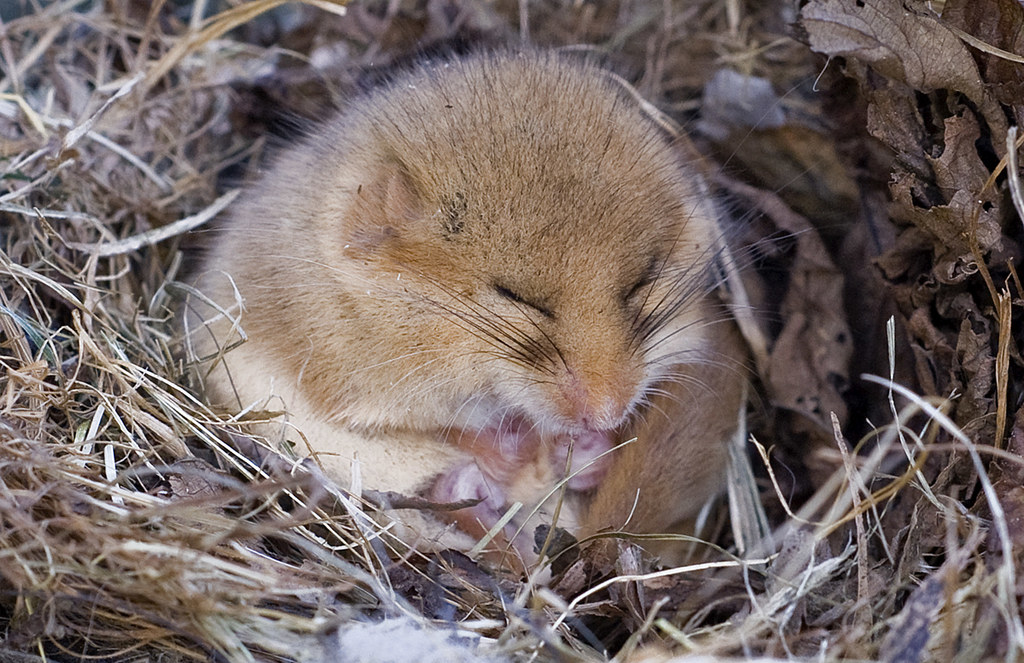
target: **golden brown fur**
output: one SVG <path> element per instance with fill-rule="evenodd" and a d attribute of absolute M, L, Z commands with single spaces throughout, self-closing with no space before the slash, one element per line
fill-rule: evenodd
<path fill-rule="evenodd" d="M 199 288 L 222 306 L 231 307 L 236 286 L 245 304 L 239 320 L 249 340 L 223 357 L 206 382 L 211 400 L 232 407 L 283 407 L 329 473 L 347 485 L 357 456 L 364 487 L 423 494 L 476 463 L 485 476 L 465 479 L 495 484 L 494 504 L 541 497 L 563 472 L 548 452 L 574 438 L 613 443 L 635 433 L 639 442 L 610 456 L 610 469 L 597 471 L 594 508 L 587 511 L 587 493 L 576 496 L 582 530 L 624 526 L 639 487 L 641 498 L 627 528 L 651 532 L 686 518 L 723 483 L 724 441 L 736 420 L 742 377 L 731 362 L 741 352 L 709 295 L 717 226 L 692 174 L 660 131 L 599 69 L 546 54 L 524 53 L 480 56 L 424 66 L 359 100 L 300 144 L 282 153 L 233 213 L 205 262 Z M 190 318 L 200 355 L 213 355 L 235 338 L 224 317 L 199 330 L 199 319 L 216 317 L 210 310 Z M 465 497 L 454 487 L 441 496 Z"/>

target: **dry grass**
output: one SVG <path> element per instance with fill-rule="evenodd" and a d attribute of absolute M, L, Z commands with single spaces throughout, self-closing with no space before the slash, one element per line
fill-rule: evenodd
<path fill-rule="evenodd" d="M 370 62 L 394 62 L 440 43 L 504 44 L 525 33 L 543 45 L 583 44 L 606 52 L 642 93 L 680 120 L 691 121 L 710 73 L 723 66 L 771 81 L 779 91 L 809 88 L 821 61 L 784 35 L 788 3 L 691 2 L 665 14 L 663 3 L 530 3 L 524 16 L 520 3 L 366 3 L 342 20 L 337 3 L 306 0 L 307 10 L 268 14 L 280 0 L 210 3 L 214 18 L 203 19 L 202 4 L 122 0 L 85 10 L 75 2 L 57 2 L 0 25 L 0 586 L 0 660 L 348 660 L 336 640 L 355 621 L 402 615 L 415 624 L 482 635 L 481 655 L 549 661 L 646 660 L 689 654 L 909 661 L 1014 658 L 1024 646 L 1020 607 L 1023 421 L 1011 411 L 1019 394 L 1012 311 L 1020 305 L 1020 284 L 990 287 L 996 334 L 997 437 L 983 440 L 949 415 L 953 401 L 887 384 L 870 403 L 851 406 L 873 426 L 830 416 L 810 426 L 775 390 L 768 351 L 759 352 L 763 402 L 751 427 L 764 462 L 750 468 L 743 438 L 736 443 L 730 530 L 712 516 L 690 567 L 658 570 L 625 541 L 606 567 L 586 554 L 552 585 L 491 575 L 462 555 L 412 556 L 373 519 L 372 507 L 332 488 L 309 465 L 276 454 L 196 398 L 175 319 L 195 245 L 263 152 L 267 104 L 309 117 L 345 97 Z M 771 267 L 795 270 L 799 260 L 783 261 L 791 238 L 814 256 L 839 252 L 810 225 L 806 198 L 780 199 L 772 182 L 739 183 L 763 136 L 750 130 L 740 144 L 705 139 L 711 169 L 751 221 L 744 242 Z M 882 363 L 867 367 L 892 378 L 910 351 L 892 327 Z M 797 93 L 775 100 L 790 113 L 822 122 L 823 108 Z M 1019 173 L 1012 158 L 1008 178 L 1021 207 Z M 753 285 L 755 304 L 772 298 L 772 288 Z M 773 329 L 793 312 L 775 303 Z M 837 191 L 826 186 L 819 205 L 832 206 Z M 851 140 L 836 129 L 828 140 Z"/>

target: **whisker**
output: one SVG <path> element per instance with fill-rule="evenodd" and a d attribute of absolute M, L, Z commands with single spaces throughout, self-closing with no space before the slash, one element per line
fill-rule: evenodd
<path fill-rule="evenodd" d="M 524 350 L 524 356 L 531 358 L 535 355 L 550 361 L 549 348 L 553 348 L 562 357 L 557 348 L 547 335 L 524 310 L 524 315 L 530 323 L 542 333 L 549 344 L 545 346 L 502 315 L 472 298 L 461 295 L 449 287 L 435 279 L 429 279 L 432 284 L 455 301 L 467 307 L 472 315 L 472 319 L 483 322 L 497 332 L 503 332 Z M 455 314 L 462 314 L 462 312 L 438 302 L 431 302 L 443 307 L 448 312 Z"/>

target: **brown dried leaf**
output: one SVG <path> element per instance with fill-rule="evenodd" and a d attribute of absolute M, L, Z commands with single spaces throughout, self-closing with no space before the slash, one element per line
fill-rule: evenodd
<path fill-rule="evenodd" d="M 918 383 L 926 394 L 948 394 L 950 390 L 950 379 L 946 368 L 953 365 L 955 352 L 951 344 L 944 335 L 932 322 L 927 308 L 921 307 L 913 311 L 907 321 L 907 328 L 915 342 L 912 346 L 915 356 Z"/>
<path fill-rule="evenodd" d="M 981 95 L 979 77 L 975 63 L 958 38 L 934 18 L 907 12 L 903 4 L 876 0 L 828 0 L 808 4 L 802 12 L 804 25 L 809 35 L 812 49 L 834 56 L 853 56 L 869 64 L 886 77 L 902 81 L 915 88 L 926 92 L 942 88 L 951 88 Z"/>
<path fill-rule="evenodd" d="M 936 505 L 926 498 L 920 497 L 911 510 L 908 524 L 898 533 L 899 557 L 894 580 L 899 583 L 908 582 L 914 574 L 918 573 L 924 563 L 924 555 L 942 544 L 943 524 L 943 515 Z"/>
<path fill-rule="evenodd" d="M 744 176 L 770 191 L 775 191 L 797 212 L 805 216 L 824 232 L 836 235 L 845 231 L 856 218 L 859 201 L 859 191 L 837 152 L 833 138 L 811 128 L 791 124 L 774 128 L 753 130 L 746 128 L 734 131 L 721 145 L 723 156 L 730 157 L 743 168 Z"/>
<path fill-rule="evenodd" d="M 998 106 L 983 85 L 976 63 L 961 39 L 941 22 L 921 4 L 919 12 L 910 11 L 910 3 L 899 3 L 888 0 L 826 0 L 809 4 L 802 9 L 803 26 L 807 32 L 813 50 L 833 56 L 851 56 L 867 64 L 885 77 L 905 83 L 915 89 L 925 92 L 945 89 L 961 91 L 981 106 L 983 114 L 993 127 L 1005 130 L 1005 122 L 1000 119 Z"/>
<path fill-rule="evenodd" d="M 893 620 L 897 622 L 883 642 L 881 650 L 881 660 L 887 663 L 915 663 L 927 656 L 926 648 L 931 635 L 931 626 L 943 605 L 943 599 L 947 591 L 945 578 L 937 573 L 927 579 L 914 591 L 902 612 Z"/>
<path fill-rule="evenodd" d="M 1006 451 L 1013 455 L 1011 459 L 1001 460 L 997 463 L 998 470 L 996 475 L 999 481 L 1006 481 L 1016 486 L 1024 486 L 1024 408 L 1019 408 L 1016 414 L 1007 444 Z"/>
<path fill-rule="evenodd" d="M 986 252 L 1000 247 L 1002 236 L 999 220 L 999 208 L 995 205 L 994 193 L 989 193 L 979 201 L 979 196 L 989 173 L 979 156 L 975 144 L 981 134 L 975 119 L 965 112 L 964 116 L 947 118 L 945 122 L 944 144 L 938 157 L 911 151 L 902 153 L 920 159 L 931 175 L 925 178 L 909 172 L 899 175 L 890 187 L 894 201 L 891 211 L 894 217 L 910 222 L 936 237 L 936 256 L 933 274 L 942 283 L 957 283 L 976 273 L 978 268 L 971 248 L 972 232 L 980 249 Z M 878 121 L 879 138 L 886 140 L 893 135 L 888 128 L 882 129 L 889 122 Z M 886 115 L 885 120 L 896 119 L 894 115 Z M 971 228 L 976 214 L 976 228 Z"/>
<path fill-rule="evenodd" d="M 953 597 L 955 590 L 959 588 L 958 577 L 964 570 L 983 538 L 979 533 L 975 532 L 960 548 L 948 552 L 948 556 L 941 567 L 924 580 L 911 594 L 901 612 L 889 620 L 891 629 L 883 640 L 880 651 L 880 660 L 886 663 L 915 663 L 922 660 L 943 660 L 942 653 L 936 659 L 935 640 L 948 637 L 936 622 L 941 610 L 952 607 L 954 613 L 957 606 Z"/>
<path fill-rule="evenodd" d="M 796 213 L 777 195 L 721 176 L 718 180 L 731 191 L 750 200 L 779 228 L 796 238 L 788 286 L 779 313 L 784 325 L 771 351 L 766 372 L 771 399 L 779 406 L 802 415 L 813 422 L 813 429 L 826 432 L 827 439 L 831 440 L 831 427 L 827 422 L 832 411 L 845 423 L 848 411 L 843 395 L 848 386 L 852 340 L 844 309 L 844 277 L 833 261 L 819 235 L 807 219 Z"/>
<path fill-rule="evenodd" d="M 953 2 L 941 21 L 922 4 L 884 2 L 880 0 L 826 0 L 809 4 L 803 10 L 804 26 L 814 50 L 848 58 L 848 68 L 867 90 L 869 132 L 891 148 L 897 158 L 890 182 L 892 219 L 905 228 L 890 251 L 876 262 L 893 285 L 894 298 L 906 319 L 919 385 L 925 393 L 947 396 L 958 392 L 956 421 L 972 438 L 986 443 L 993 437 L 992 418 L 995 409 L 993 372 L 994 338 L 984 313 L 990 296 L 978 274 L 986 267 L 978 262 L 987 258 L 992 272 L 1015 251 L 1014 243 L 1003 239 L 1004 207 L 1000 190 L 987 186 L 1006 128 L 1006 113 L 997 100 L 993 85 L 1007 82 L 984 80 L 975 57 L 982 58 L 978 39 L 1018 25 L 1013 16 L 1004 20 L 981 17 L 978 10 Z M 1016 44 L 1018 37 L 1003 35 L 997 39 L 1004 46 Z M 982 37 L 971 37 L 963 28 L 975 28 Z M 1008 69 L 1000 68 L 997 75 L 1012 77 Z"/>
<path fill-rule="evenodd" d="M 1013 561 L 1015 568 L 1024 568 L 1024 408 L 1019 408 L 1016 414 L 1012 429 L 1009 436 L 1006 451 L 1016 457 L 1000 460 L 995 465 L 994 475 L 998 479 L 992 484 L 1005 514 L 1006 523 L 1015 557 Z M 1024 595 L 1024 578 L 1017 576 L 1017 595 Z M 999 545 L 994 540 L 991 545 L 992 550 L 999 550 Z M 992 560 L 993 566 L 999 559 Z"/>
<path fill-rule="evenodd" d="M 868 91 L 870 104 L 867 110 L 867 130 L 888 145 L 897 156 L 898 163 L 918 177 L 927 178 L 931 175 L 926 155 L 931 152 L 932 138 L 926 130 L 913 91 L 903 84 L 886 81 L 880 81 L 875 89 Z"/>
<path fill-rule="evenodd" d="M 178 499 L 208 498 L 212 501 L 225 491 L 223 482 L 217 482 L 212 478 L 218 472 L 213 466 L 199 458 L 184 458 L 170 465 L 165 474 L 171 497 Z"/>
<path fill-rule="evenodd" d="M 848 384 L 848 374 L 852 345 L 843 305 L 843 277 L 832 261 L 819 237 L 809 227 L 804 229 L 786 228 L 798 232 L 796 259 L 791 269 L 790 282 L 781 310 L 784 326 L 771 352 L 769 371 L 773 397 L 778 404 L 801 413 L 822 425 L 829 419 L 829 413 L 835 413 L 843 423 L 846 419 L 848 409 L 842 396 Z"/>
<path fill-rule="evenodd" d="M 671 611 L 678 615 L 691 615 L 711 607 L 732 612 L 742 610 L 748 598 L 747 591 L 739 574 L 725 573 L 698 572 L 693 574 L 686 574 L 650 579 L 642 582 L 646 601 L 645 608 L 649 610 L 655 605 L 661 605 L 662 610 Z"/>
<path fill-rule="evenodd" d="M 966 316 L 962 319 L 956 347 L 957 353 L 957 362 L 965 379 L 962 396 L 956 402 L 956 418 L 965 432 L 974 439 L 985 440 L 993 440 L 995 421 L 986 414 L 994 410 L 994 369 L 995 361 L 991 351 L 991 332 L 986 320 L 979 316 L 978 325 L 981 331 L 975 331 L 970 319 Z"/>
<path fill-rule="evenodd" d="M 965 32 L 991 47 L 1020 57 L 1024 52 L 1024 6 L 1015 0 L 992 0 L 988 2 L 978 2 L 974 0 L 947 0 L 942 11 L 942 22 Z M 1018 124 L 1024 123 L 1024 106 L 1019 101 L 1024 98 L 1024 63 L 974 45 L 982 80 L 986 83 L 999 101 L 1015 108 Z"/>
<path fill-rule="evenodd" d="M 1024 564 L 1024 486 L 1012 485 L 1004 482 L 996 486 L 997 491 L 1000 495 L 1000 503 L 1003 508 L 1015 558 L 1012 563 L 1019 570 Z M 1016 590 L 1019 596 L 1024 594 L 1024 578 L 1018 577 Z M 998 558 L 994 553 L 992 558 Z M 991 543 L 997 543 L 994 539 Z"/>

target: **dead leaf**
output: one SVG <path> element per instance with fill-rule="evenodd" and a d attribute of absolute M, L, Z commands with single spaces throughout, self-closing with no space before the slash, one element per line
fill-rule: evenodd
<path fill-rule="evenodd" d="M 922 307 L 914 310 L 907 321 L 907 328 L 912 337 L 912 348 L 915 353 L 915 361 L 918 381 L 924 392 L 930 394 L 949 394 L 951 389 L 949 374 L 947 368 L 953 364 L 955 352 L 953 347 L 946 337 L 932 322 L 927 308 Z"/>
<path fill-rule="evenodd" d="M 943 576 L 937 573 L 924 581 L 912 594 L 905 607 L 894 620 L 896 623 L 883 642 L 881 650 L 881 660 L 887 663 L 916 663 L 926 656 L 926 649 L 931 635 L 932 625 L 944 603 L 946 588 Z"/>
<path fill-rule="evenodd" d="M 991 0 L 987 3 L 974 0 L 947 0 L 942 11 L 942 22 L 963 31 L 988 46 L 983 48 L 976 44 L 970 44 L 977 58 L 982 79 L 1000 102 L 1014 108 L 1018 125 L 1024 124 L 1024 106 L 1020 102 L 1024 97 L 1024 63 L 992 51 L 996 49 L 1021 57 L 1024 53 L 1024 7 L 1017 0 Z"/>
<path fill-rule="evenodd" d="M 1016 569 L 1024 569 L 1024 406 L 1017 411 L 1008 440 L 1006 451 L 1016 458 L 1003 459 L 994 464 L 994 478 L 993 487 L 998 497 L 1006 518 L 1006 523 L 1015 557 L 1013 563 Z M 1024 577 L 1017 576 L 1017 595 L 1024 595 Z M 990 551 L 997 551 L 1001 549 L 993 534 L 989 546 Z M 995 567 L 1001 560 L 1001 556 L 994 552 L 989 564 Z"/>
<path fill-rule="evenodd" d="M 1004 93 L 1021 79 L 1012 53 L 1002 55 L 1015 67 L 990 61 L 1002 49 L 1017 48 L 1024 12 L 1019 6 L 1006 8 L 1008 17 L 993 17 L 993 7 L 956 1 L 948 3 L 941 19 L 925 3 L 876 0 L 824 0 L 807 4 L 802 11 L 803 25 L 813 49 L 846 59 L 846 70 L 865 87 L 869 132 L 893 150 L 895 161 L 889 185 L 892 201 L 888 211 L 901 230 L 892 249 L 876 261 L 891 284 L 893 295 L 906 324 L 921 392 L 943 396 L 958 393 L 955 421 L 977 441 L 988 444 L 994 434 L 993 324 L 990 319 L 991 295 L 980 275 L 1004 269 L 1006 259 L 1016 251 L 1014 242 L 1004 237 L 1003 229 L 1007 222 L 1002 190 L 987 185 L 1000 153 L 1008 115 L 1018 110 L 1000 107 L 999 100 L 1020 105 Z M 986 38 L 998 43 L 993 50 L 984 48 Z"/>
<path fill-rule="evenodd" d="M 993 440 L 995 431 L 995 418 L 987 415 L 994 410 L 994 371 L 995 361 L 991 351 L 991 331 L 987 321 L 982 318 L 975 323 L 982 330 L 976 332 L 969 317 L 965 315 L 962 320 L 956 347 L 958 364 L 963 376 L 962 394 L 956 401 L 956 417 L 963 429 L 972 439 L 983 440 Z"/>
<path fill-rule="evenodd" d="M 207 498 L 212 500 L 225 492 L 225 486 L 223 481 L 218 481 L 213 478 L 219 473 L 213 466 L 199 458 L 185 458 L 171 465 L 165 474 L 171 497 L 178 499 Z"/>
<path fill-rule="evenodd" d="M 802 24 L 808 35 L 813 50 L 832 56 L 853 57 L 888 78 L 905 83 L 912 88 L 924 92 L 946 89 L 962 92 L 979 104 L 983 114 L 997 133 L 1005 133 L 1006 121 L 1001 119 L 997 102 L 984 87 L 976 62 L 961 39 L 929 12 L 922 2 L 915 13 L 912 3 L 899 3 L 888 0 L 827 0 L 807 4 L 802 10 Z"/>
<path fill-rule="evenodd" d="M 894 200 L 891 212 L 898 219 L 908 221 L 936 237 L 936 256 L 932 274 L 942 283 L 958 283 L 978 272 L 972 245 L 972 233 L 983 253 L 1001 247 L 1002 235 L 999 219 L 1000 212 L 993 193 L 982 196 L 981 192 L 989 172 L 979 156 L 976 144 L 981 134 L 975 119 L 965 110 L 965 116 L 946 118 L 944 140 L 938 155 L 918 154 L 930 173 L 925 177 L 907 172 L 897 177 L 890 187 Z M 887 131 L 878 136 L 884 140 L 892 134 Z M 978 222 L 973 227 L 975 214 Z"/>
<path fill-rule="evenodd" d="M 835 265 L 819 235 L 807 219 L 792 211 L 778 195 L 744 184 L 723 176 L 718 181 L 735 194 L 745 197 L 769 217 L 779 229 L 793 235 L 795 242 L 788 283 L 779 314 L 784 324 L 771 350 L 767 370 L 770 396 L 776 405 L 800 414 L 813 423 L 811 432 L 818 431 L 831 440 L 830 413 L 834 412 L 844 424 L 848 411 L 843 395 L 849 385 L 849 364 L 852 351 L 852 341 L 843 303 L 844 277 Z"/>
<path fill-rule="evenodd" d="M 823 234 L 838 236 L 844 234 L 858 218 L 859 191 L 837 152 L 833 137 L 807 127 L 792 124 L 768 129 L 759 126 L 755 129 L 743 128 L 735 131 L 719 144 L 719 151 L 741 166 L 746 179 L 754 181 L 764 189 L 777 192 L 788 205 L 812 222 Z"/>
<path fill-rule="evenodd" d="M 935 639 L 943 637 L 943 630 L 936 623 L 941 611 L 952 603 L 952 609 L 957 607 L 953 597 L 953 590 L 957 585 L 957 578 L 967 565 L 984 537 L 976 532 L 959 548 L 949 552 L 941 567 L 924 580 L 911 594 L 901 612 L 889 620 L 890 629 L 883 640 L 880 651 L 880 660 L 886 663 L 915 663 L 922 660 L 943 660 L 942 651 L 934 651 Z"/>

